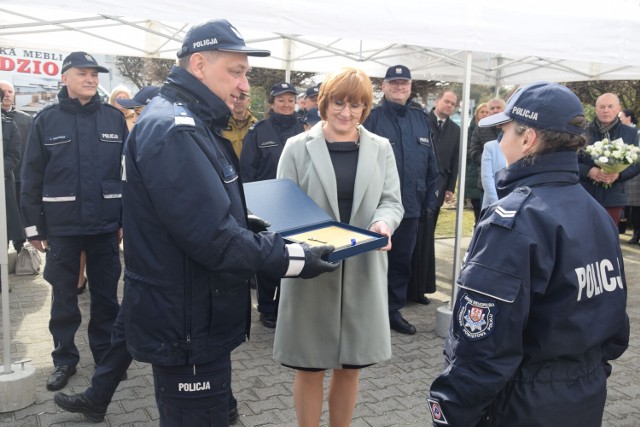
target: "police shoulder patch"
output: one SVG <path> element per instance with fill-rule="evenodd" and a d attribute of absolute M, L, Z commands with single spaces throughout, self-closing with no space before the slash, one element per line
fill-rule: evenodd
<path fill-rule="evenodd" d="M 438 400 L 432 398 L 428 398 L 429 407 L 433 422 L 437 424 L 444 425 L 449 425 L 449 424 L 443 412 L 440 404 Z"/>
<path fill-rule="evenodd" d="M 460 299 L 458 305 L 458 310 L 456 317 L 460 332 L 470 341 L 476 341 L 486 338 L 494 332 L 496 317 L 498 310 L 495 302 L 489 301 L 490 302 L 481 301 L 466 292 Z"/>

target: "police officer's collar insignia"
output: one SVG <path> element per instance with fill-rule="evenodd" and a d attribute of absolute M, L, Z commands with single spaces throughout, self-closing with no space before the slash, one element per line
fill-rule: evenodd
<path fill-rule="evenodd" d="M 457 314 L 457 320 L 461 331 L 468 340 L 473 341 L 484 339 L 493 333 L 495 325 L 495 317 L 497 313 L 497 308 L 495 302 L 483 302 L 478 300 L 466 293 L 462 298 L 459 305 L 459 310 Z"/>
<path fill-rule="evenodd" d="M 429 406 L 433 422 L 438 424 L 445 425 L 449 425 L 449 424 L 441 408 L 440 403 L 436 400 L 432 398 L 428 398 Z"/>

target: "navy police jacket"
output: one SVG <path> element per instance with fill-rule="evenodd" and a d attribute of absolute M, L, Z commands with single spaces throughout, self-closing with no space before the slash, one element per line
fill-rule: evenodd
<path fill-rule="evenodd" d="M 382 105 L 372 110 L 364 125 L 369 131 L 389 139 L 393 148 L 401 183 L 402 204 L 405 210 L 404 218 L 418 218 L 428 210 L 435 210 L 438 206 L 439 173 L 436 155 L 431 141 L 427 115 L 420 109 L 406 105 L 397 104 L 383 99 Z"/>
<path fill-rule="evenodd" d="M 580 168 L 580 179 L 582 184 L 586 191 L 590 194 L 604 207 L 622 207 L 626 205 L 627 199 L 624 182 L 632 178 L 640 173 L 640 165 L 637 164 L 629 167 L 620 173 L 619 177 L 610 187 L 606 188 L 601 184 L 596 184 L 588 177 L 588 173 L 591 168 L 596 166 L 593 160 L 586 152 L 582 152 L 579 158 Z M 620 138 L 627 144 L 638 146 L 638 134 L 635 128 L 618 123 L 610 132 L 609 140 L 614 140 Z M 587 131 L 588 145 L 605 138 L 599 134 L 598 126 L 595 123 L 590 125 Z"/>
<path fill-rule="evenodd" d="M 277 278 L 283 276 L 288 264 L 284 241 L 274 233 L 255 234 L 248 230 L 242 188 L 237 172 L 237 160 L 229 141 L 220 136 L 219 130 L 225 127 L 231 113 L 226 104 L 183 68 L 174 67 L 160 93 L 145 109 L 127 141 L 124 152 L 123 193 L 123 219 L 125 246 L 125 283 L 123 309 L 127 347 L 136 360 L 164 366 L 208 363 L 228 353 L 245 339 L 248 329 L 250 299 L 247 281 L 258 271 L 272 272 Z"/>
<path fill-rule="evenodd" d="M 304 132 L 304 127 L 297 119 L 295 114 L 287 115 L 278 114 L 271 111 L 269 117 L 252 125 L 244 137 L 240 161 L 242 182 L 250 182 L 276 178 L 276 172 L 279 159 L 287 139 L 300 133 Z"/>
<path fill-rule="evenodd" d="M 31 127 L 22 163 L 20 200 L 27 239 L 45 240 L 48 236 L 69 236 L 101 234 L 116 231 L 121 225 L 121 156 L 124 142 L 127 136 L 127 127 L 122 113 L 114 107 L 103 103 L 97 94 L 84 106 L 76 99 L 69 98 L 67 88 L 63 87 L 58 95 L 59 103 L 46 108 L 36 115 Z"/>
<path fill-rule="evenodd" d="M 538 156 L 532 163 L 522 160 L 508 167 L 497 184 L 503 198 L 485 211 L 474 233 L 457 283 L 459 287 L 453 310 L 451 326 L 445 345 L 446 368 L 431 385 L 429 404 L 435 426 L 600 426 L 606 397 L 606 379 L 612 370 L 607 361 L 619 357 L 627 347 L 629 338 L 629 320 L 625 312 L 627 293 L 622 255 L 618 241 L 618 231 L 606 211 L 579 185 L 576 152 L 559 152 Z"/>

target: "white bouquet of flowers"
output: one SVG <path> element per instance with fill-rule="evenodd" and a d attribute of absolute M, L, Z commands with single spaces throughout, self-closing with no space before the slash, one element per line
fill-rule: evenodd
<path fill-rule="evenodd" d="M 611 141 L 605 138 L 586 147 L 585 150 L 592 158 L 595 164 L 605 172 L 610 173 L 619 173 L 623 171 L 628 167 L 640 161 L 640 148 L 625 143 L 621 138 Z"/>

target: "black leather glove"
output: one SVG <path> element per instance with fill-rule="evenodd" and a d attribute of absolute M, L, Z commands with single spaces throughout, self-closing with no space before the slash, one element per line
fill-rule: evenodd
<path fill-rule="evenodd" d="M 315 277 L 323 273 L 335 271 L 338 267 L 340 263 L 333 263 L 323 260 L 322 257 L 331 252 L 336 248 L 332 245 L 328 245 L 310 246 L 306 244 L 287 244 L 286 246 L 289 258 L 289 267 L 284 277 L 300 277 L 306 279 Z"/>
<path fill-rule="evenodd" d="M 253 214 L 249 214 L 247 217 L 247 223 L 249 230 L 256 234 L 268 230 L 266 229 L 272 225 L 269 222 Z"/>

